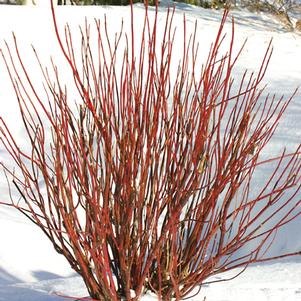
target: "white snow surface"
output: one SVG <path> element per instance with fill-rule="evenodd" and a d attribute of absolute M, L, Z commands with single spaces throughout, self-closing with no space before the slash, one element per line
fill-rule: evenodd
<path fill-rule="evenodd" d="M 63 257 L 56 254 L 47 238 L 18 212 L 10 208 L 0 206 L 0 301 L 36 301 L 65 300 L 58 295 L 81 297 L 87 296 L 87 292 L 81 279 L 72 271 Z M 240 73 L 245 69 L 256 69 L 271 38 L 273 37 L 274 53 L 264 82 L 269 84 L 268 91 L 287 97 L 301 84 L 301 35 L 295 32 L 286 32 L 278 22 L 270 16 L 242 11 L 234 11 L 236 26 L 236 49 L 248 37 L 248 43 L 238 63 L 236 72 Z M 213 283 L 204 286 L 198 295 L 190 300 L 201 301 L 206 297 L 206 301 L 238 301 L 245 300 L 272 301 L 285 300 L 294 301 L 301 300 L 301 260 L 296 258 L 287 261 L 251 266 L 242 275 L 228 282 Z M 39 84 L 39 74 L 34 63 L 34 56 L 31 50 L 31 43 L 35 46 L 44 62 L 48 65 L 50 55 L 53 55 L 59 64 L 61 59 L 57 57 L 59 49 L 55 39 L 49 6 L 45 5 L 24 7 L 0 5 L 0 47 L 4 47 L 4 39 L 12 46 L 11 31 L 15 32 L 25 64 L 30 67 L 31 75 Z M 67 22 L 76 29 L 79 24 L 83 24 L 86 16 L 93 22 L 93 18 L 103 19 L 105 13 L 110 23 L 109 30 L 118 31 L 122 17 L 127 25 L 129 18 L 129 7 L 56 7 L 60 29 Z M 198 37 L 201 42 L 201 54 L 206 54 L 218 27 L 222 12 L 202 9 L 188 5 L 178 4 L 175 20 L 180 32 L 182 24 L 182 15 L 186 14 L 188 27 L 193 27 L 197 18 L 199 28 Z M 292 151 L 301 141 L 301 102 L 300 93 L 297 94 L 284 117 L 272 143 L 266 151 L 267 155 L 278 155 L 284 147 Z M 16 99 L 2 59 L 0 65 L 0 114 L 7 122 L 18 139 L 22 141 L 22 133 Z M 301 222 L 300 217 L 280 231 L 270 254 L 276 254 L 301 250 Z M 0 180 L 1 201 L 9 201 L 7 183 L 3 173 L 1 173 Z M 136 5 L 135 10 L 137 25 L 143 17 L 143 5 Z M 240 271 L 236 270 L 209 280 L 221 280 L 236 274 Z M 166 9 L 166 2 L 161 4 L 159 22 L 164 22 L 164 13 Z M 7 162 L 9 158 L 1 145 L 0 152 L 0 160 Z M 143 301 L 158 300 L 151 293 L 142 297 Z M 229 21 L 225 28 L 230 32 L 231 25 Z M 263 170 L 263 174 L 258 176 L 258 181 L 265 175 Z M 61 68 L 65 67 L 62 59 Z"/>

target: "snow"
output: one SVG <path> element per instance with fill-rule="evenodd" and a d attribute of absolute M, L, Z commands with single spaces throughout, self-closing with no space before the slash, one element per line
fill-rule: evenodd
<path fill-rule="evenodd" d="M 238 277 L 230 281 L 204 285 L 197 296 L 192 297 L 189 301 L 202 301 L 206 297 L 205 301 L 241 301 L 242 295 L 244 301 L 296 301 L 301 299 L 301 286 L 300 282 L 301 276 L 301 262 L 288 262 L 281 262 L 270 264 L 251 266 L 242 274 Z M 44 275 L 49 280 L 38 280 L 34 282 L 19 282 L 12 278 L 8 278 L 0 269 L 0 301 L 22 301 L 26 300 L 31 301 L 59 301 L 65 299 L 57 295 L 79 297 L 87 296 L 87 292 L 80 277 L 74 276 L 63 278 L 52 278 L 53 275 Z M 142 301 L 155 301 L 156 297 L 152 294 L 143 295 Z M 230 277 L 234 275 L 233 271 L 225 275 L 213 277 L 212 281 L 221 279 L 221 277 Z"/>
<path fill-rule="evenodd" d="M 30 223 L 18 212 L 6 207 L 0 206 L 0 301 L 38 301 L 65 300 L 58 295 L 81 297 L 87 296 L 87 292 L 81 279 L 71 270 L 66 261 L 53 250 L 51 244 L 38 229 Z M 280 23 L 269 15 L 255 14 L 245 11 L 233 11 L 236 22 L 236 44 L 237 50 L 244 39 L 248 37 L 248 42 L 235 71 L 239 74 L 246 68 L 250 70 L 258 68 L 259 59 L 262 58 L 270 39 L 273 38 L 274 52 L 265 80 L 269 85 L 268 90 L 279 95 L 283 94 L 288 98 L 300 83 L 301 66 L 300 62 L 301 44 L 301 35 L 295 32 L 286 32 Z M 193 301 L 202 301 L 206 296 L 206 301 L 228 301 L 245 300 L 272 301 L 285 300 L 296 301 L 301 299 L 301 260 L 295 258 L 288 261 L 252 266 L 237 278 L 231 281 L 205 285 L 197 296 L 192 298 Z M 4 39 L 12 44 L 11 32 L 15 31 L 25 63 L 30 67 L 31 74 L 39 84 L 39 74 L 33 62 L 34 58 L 29 45 L 34 44 L 44 62 L 48 64 L 50 55 L 56 56 L 59 50 L 55 41 L 49 8 L 43 1 L 39 1 L 42 5 L 23 7 L 0 5 L 0 27 L 1 47 L 4 47 Z M 83 24 L 86 15 L 92 21 L 94 17 L 103 18 L 104 13 L 110 22 L 110 32 L 118 30 L 121 18 L 129 19 L 129 7 L 57 7 L 57 17 L 61 28 L 67 22 L 76 28 L 78 23 Z M 301 131 L 301 100 L 299 92 L 288 110 L 271 144 L 267 150 L 265 155 L 278 155 L 284 147 L 291 151 L 300 143 Z M 175 22 L 181 30 L 182 14 L 186 14 L 188 27 L 193 28 L 195 19 L 198 20 L 199 29 L 198 34 L 202 45 L 200 54 L 206 54 L 212 38 L 219 24 L 222 12 L 196 8 L 190 5 L 178 4 Z M 15 135 L 22 141 L 22 131 L 19 125 L 17 103 L 2 60 L 0 64 L 0 113 L 12 128 Z M 279 231 L 276 242 L 271 250 L 271 254 L 291 252 L 301 249 L 301 238 L 299 232 L 301 222 L 299 218 Z M 8 201 L 8 191 L 5 176 L 1 174 L 0 181 L 1 197 L 0 201 Z M 134 7 L 138 25 L 143 16 L 143 10 L 140 4 Z M 215 276 L 212 281 L 233 275 L 240 271 L 233 271 L 229 274 Z M 0 160 L 7 161 L 8 157 L 1 146 L 0 151 Z M 157 300 L 153 295 L 149 294 L 142 298 L 143 301 Z M 166 2 L 163 1 L 161 11 L 166 10 Z M 64 63 L 57 59 L 60 67 L 64 68 Z M 164 22 L 162 13 L 158 22 Z M 264 170 L 258 178 L 258 182 L 264 175 Z M 231 26 L 229 22 L 225 29 L 230 30 Z"/>

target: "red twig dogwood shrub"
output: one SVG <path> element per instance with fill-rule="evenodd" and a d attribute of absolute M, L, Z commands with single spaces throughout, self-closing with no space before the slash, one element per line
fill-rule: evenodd
<path fill-rule="evenodd" d="M 221 24 L 204 65 L 196 65 L 198 46 L 195 32 L 188 36 L 184 17 L 184 32 L 183 53 L 175 75 L 171 70 L 176 63 L 173 59 L 175 33 L 173 23 L 174 11 L 168 9 L 159 40 L 158 16 L 157 9 L 150 18 L 147 6 L 141 35 L 135 35 L 133 13 L 131 7 L 131 29 L 129 34 L 120 31 L 112 42 L 105 22 L 95 21 L 97 36 L 91 36 L 88 23 L 82 29 L 81 46 L 75 46 L 69 26 L 65 30 L 65 40 L 60 36 L 53 7 L 52 11 L 56 35 L 64 58 L 75 80 L 63 86 L 59 69 L 53 61 L 52 73 L 41 63 L 37 54 L 37 63 L 41 68 L 47 97 L 40 96 L 23 61 L 15 37 L 13 47 L 7 44 L 2 53 L 16 93 L 30 151 L 23 150 L 1 118 L 1 141 L 15 164 L 14 171 L 2 164 L 23 200 L 9 203 L 24 214 L 43 231 L 53 244 L 54 248 L 67 259 L 73 269 L 81 275 L 93 300 L 138 300 L 147 289 L 155 292 L 160 300 L 180 299 L 189 295 L 196 286 L 202 285 L 208 277 L 236 267 L 245 267 L 250 263 L 271 259 L 265 255 L 273 241 L 277 230 L 300 214 L 300 146 L 295 153 L 260 161 L 260 154 L 270 140 L 290 100 L 265 97 L 260 86 L 272 53 L 271 44 L 267 49 L 257 75 L 244 73 L 239 80 L 232 72 L 241 50 L 235 56 L 233 49 L 234 27 L 227 52 L 221 53 L 224 37 L 223 30 L 228 12 L 223 15 Z M 254 189 L 253 176 L 258 168 L 270 163 L 273 167 L 261 187 Z M 77 96 L 67 94 L 72 86 L 76 88 Z M 294 254 L 279 254 L 280 257 Z M 136 47 L 135 39 L 140 41 Z"/>

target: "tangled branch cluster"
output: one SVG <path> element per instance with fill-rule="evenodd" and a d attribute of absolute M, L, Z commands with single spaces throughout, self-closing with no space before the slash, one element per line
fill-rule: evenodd
<path fill-rule="evenodd" d="M 233 69 L 239 55 L 233 55 L 234 25 L 228 51 L 221 56 L 221 46 L 224 41 L 223 29 L 228 15 L 226 11 L 205 64 L 201 67 L 196 63 L 199 45 L 196 41 L 196 30 L 189 36 L 186 32 L 186 22 L 184 18 L 184 33 L 183 52 L 174 81 L 172 75 L 175 30 L 173 24 L 174 11 L 167 10 L 162 38 L 158 38 L 158 14 L 156 9 L 151 22 L 147 6 L 141 36 L 135 35 L 133 10 L 131 6 L 131 29 L 128 36 L 121 30 L 112 42 L 108 33 L 107 22 L 96 21 L 97 36 L 91 36 L 88 23 L 83 29 L 80 51 L 73 41 L 71 31 L 67 25 L 64 42 L 60 36 L 53 7 L 52 12 L 58 42 L 75 80 L 66 86 L 62 86 L 60 71 L 53 61 L 52 73 L 37 59 L 44 79 L 47 99 L 41 98 L 24 64 L 15 37 L 14 44 L 1 51 L 16 92 L 27 139 L 31 148 L 28 153 L 20 147 L 1 117 L 1 141 L 16 165 L 16 172 L 5 167 L 22 198 L 22 202 L 12 201 L 11 205 L 17 208 L 42 230 L 51 241 L 57 252 L 65 256 L 72 268 L 82 276 L 91 297 L 96 300 L 137 300 L 147 289 L 155 292 L 161 300 L 182 299 L 210 276 L 238 267 L 245 267 L 250 263 L 268 259 L 264 256 L 279 228 L 300 215 L 300 147 L 292 154 L 284 154 L 278 158 L 260 162 L 260 154 L 271 138 L 290 100 L 265 97 L 260 86 L 273 50 L 269 45 L 257 75 L 244 73 L 241 79 L 233 77 Z M 258 166 L 276 161 L 276 166 L 256 195 L 251 194 L 253 176 Z M 76 87 L 78 98 L 74 103 L 67 91 L 70 84 Z M 244 249 L 247 243 L 258 241 L 252 249 Z M 97 44 L 97 51 L 92 50 L 91 41 Z M 139 48 L 135 47 L 135 39 L 139 39 Z M 234 79 L 239 88 L 235 93 Z"/>

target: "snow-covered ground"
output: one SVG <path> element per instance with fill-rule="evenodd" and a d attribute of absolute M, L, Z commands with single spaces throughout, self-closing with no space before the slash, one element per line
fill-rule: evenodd
<path fill-rule="evenodd" d="M 64 258 L 56 254 L 48 240 L 19 213 L 9 208 L 0 205 L 0 301 L 39 301 L 64 300 L 56 294 L 83 297 L 88 294 L 81 280 L 69 267 Z M 270 39 L 273 38 L 274 52 L 265 80 L 269 84 L 268 91 L 288 97 L 301 82 L 301 34 L 285 31 L 280 23 L 270 16 L 235 10 L 236 32 L 237 50 L 244 39 L 248 37 L 248 43 L 237 66 L 238 74 L 246 68 L 251 70 L 257 68 Z M 253 266 L 239 277 L 231 281 L 212 284 L 204 286 L 199 295 L 190 300 L 201 301 L 206 297 L 206 301 L 232 301 L 245 300 L 272 301 L 285 300 L 294 301 L 301 300 L 301 259 L 295 258 L 289 261 Z M 21 7 L 0 5 L 0 45 L 4 48 L 4 39 L 12 44 L 11 31 L 15 32 L 25 61 L 37 83 L 39 83 L 39 77 L 33 62 L 34 57 L 30 48 L 31 43 L 35 45 L 43 60 L 47 63 L 50 55 L 56 56 L 58 49 L 54 36 L 50 13 L 46 5 L 39 7 Z M 106 13 L 112 32 L 117 31 L 121 18 L 129 19 L 129 7 L 57 7 L 57 16 L 61 28 L 67 22 L 76 28 L 78 23 L 82 24 L 86 15 L 91 20 L 95 17 L 102 19 Z M 277 155 L 283 147 L 293 150 L 301 141 L 301 97 L 299 92 L 291 104 L 272 143 L 266 152 L 270 155 Z M 218 27 L 222 12 L 203 9 L 181 4 L 177 10 L 175 21 L 180 30 L 182 23 L 182 13 L 186 14 L 188 27 L 194 25 L 194 19 L 198 20 L 199 29 L 198 36 L 201 42 L 201 54 L 205 54 Z M 17 103 L 2 61 L 0 61 L 0 113 L 11 127 L 16 136 L 22 141 L 22 131 L 19 125 Z M 279 232 L 277 239 L 271 253 L 275 254 L 301 250 L 301 217 Z M 0 201 L 8 201 L 8 192 L 5 176 L 0 174 Z M 138 23 L 143 17 L 143 9 L 140 4 L 134 8 Z M 164 22 L 164 12 L 166 5 L 162 4 L 159 22 Z M 1 146 L 0 151 L 0 160 L 9 160 Z M 152 295 L 143 297 L 143 301 L 157 300 Z M 215 280 L 231 276 L 235 271 L 228 275 L 219 275 Z M 226 29 L 230 31 L 231 25 L 227 24 Z"/>
<path fill-rule="evenodd" d="M 301 300 L 301 261 L 297 262 L 285 262 L 261 265 L 249 267 L 245 272 L 238 277 L 230 281 L 222 282 L 206 285 L 200 290 L 199 294 L 188 300 L 193 301 L 242 301 L 296 301 Z M 61 301 L 65 299 L 56 295 L 59 294 L 77 297 L 82 297 L 87 295 L 84 285 L 80 277 L 76 276 L 52 278 L 51 274 L 45 276 L 46 280 L 38 280 L 34 282 L 21 282 L 14 279 L 10 279 L 6 282 L 0 285 L 0 300 L 7 301 Z M 143 297 L 141 301 L 153 301 L 157 300 L 154 295 L 148 294 Z M 226 277 L 230 277 L 234 274 L 233 272 L 226 275 L 222 275 L 211 280 L 219 280 Z"/>

